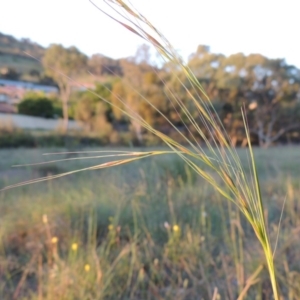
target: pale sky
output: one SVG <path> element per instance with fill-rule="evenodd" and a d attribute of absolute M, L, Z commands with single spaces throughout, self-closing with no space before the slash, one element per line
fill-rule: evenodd
<path fill-rule="evenodd" d="M 210 45 L 212 52 L 223 53 L 227 55 L 239 52 L 248 53 L 260 53 L 272 58 L 286 58 L 287 62 L 300 67 L 300 0 L 294 0 L 180 0 L 131 0 L 154 25 L 159 28 L 184 57 L 195 51 L 198 44 Z M 142 44 L 142 40 L 130 33 L 100 12 L 87 0 L 0 0 L 0 32 L 12 35 L 18 38 L 25 37 L 46 47 L 51 43 L 60 43 L 66 46 L 74 45 L 88 55 L 99 53 L 115 58 L 130 56 L 134 54 L 138 45 Z M 93 0 L 98 4 L 103 6 L 103 0 Z"/>

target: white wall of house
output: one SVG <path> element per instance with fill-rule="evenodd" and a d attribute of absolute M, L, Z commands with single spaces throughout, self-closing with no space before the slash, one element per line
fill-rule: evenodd
<path fill-rule="evenodd" d="M 36 130 L 34 129 L 49 130 L 55 130 L 61 128 L 62 124 L 62 119 L 47 119 L 39 117 L 34 117 L 25 115 L 0 113 L 0 126 L 6 126 L 4 125 L 13 126 L 23 129 L 29 129 Z M 75 121 L 70 120 L 68 126 L 69 129 L 74 130 L 80 130 L 83 128 Z"/>

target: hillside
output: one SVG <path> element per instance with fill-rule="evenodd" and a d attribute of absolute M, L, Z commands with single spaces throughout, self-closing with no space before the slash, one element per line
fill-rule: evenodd
<path fill-rule="evenodd" d="M 33 81 L 40 81 L 40 77 L 43 70 L 41 64 L 36 60 L 25 54 L 25 52 L 29 54 L 38 59 L 41 59 L 45 52 L 45 48 L 33 42 L 28 39 L 22 39 L 18 40 L 12 36 L 0 33 L 0 77 L 4 78 L 15 79 L 19 79 Z"/>
<path fill-rule="evenodd" d="M 26 52 L 35 57 L 39 59 L 42 57 L 45 51 L 45 48 L 36 43 L 29 40 L 30 39 L 23 38 L 19 40 L 10 35 L 7 35 L 0 32 L 0 52 L 13 55 L 25 56 L 24 52 Z"/>
<path fill-rule="evenodd" d="M 0 32 L 0 78 L 4 79 L 21 80 L 45 84 L 53 84 L 53 82 L 50 78 L 45 76 L 42 65 L 38 62 L 43 56 L 47 49 L 32 41 L 26 38 L 18 39 L 12 36 Z M 86 74 L 84 76 L 81 80 L 88 84 L 89 83 L 94 83 L 96 78 L 97 81 L 102 81 L 105 76 L 109 76 L 113 74 L 122 75 L 122 71 L 120 63 L 120 60 L 115 60 L 100 54 L 96 54 L 89 58 L 88 67 L 89 71 L 93 73 L 93 76 Z M 30 55 L 26 55 L 27 52 Z"/>

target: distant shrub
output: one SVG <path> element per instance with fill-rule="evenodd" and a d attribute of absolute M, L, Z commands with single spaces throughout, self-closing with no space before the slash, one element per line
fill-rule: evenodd
<path fill-rule="evenodd" d="M 5 67 L 0 69 L 0 78 L 2 78 L 10 80 L 18 80 L 20 76 L 20 74 L 13 68 L 7 67 L 9 68 Z"/>
<path fill-rule="evenodd" d="M 19 113 L 34 116 L 44 117 L 49 118 L 59 118 L 63 117 L 61 100 L 54 95 L 47 95 L 43 92 L 37 91 L 30 91 L 27 92 L 19 105 Z M 22 111 L 21 113 L 20 108 Z"/>
<path fill-rule="evenodd" d="M 17 148 L 21 147 L 32 148 L 36 146 L 36 142 L 34 137 L 31 134 L 20 131 L 17 131 L 12 134 L 8 132 L 0 132 L 0 147 L 1 149 L 6 148 Z"/>
<path fill-rule="evenodd" d="M 33 134 L 27 131 L 19 130 L 19 129 L 12 132 L 5 130 L 0 130 L 0 148 L 32 148 L 55 147 L 82 147 L 103 146 L 108 144 L 107 138 L 95 137 L 76 135 L 65 135 L 54 133 Z"/>
<path fill-rule="evenodd" d="M 51 100 L 45 97 L 42 97 L 38 98 L 27 98 L 18 104 L 18 112 L 21 114 L 39 117 L 49 118 L 53 118 L 55 111 L 53 104 Z"/>
<path fill-rule="evenodd" d="M 12 119 L 5 119 L 7 120 L 3 119 L 5 120 L 0 120 L 0 135 L 4 133 L 12 134 L 13 133 L 18 130 L 16 129 L 18 128 L 16 128 L 14 123 L 13 123 Z"/>
<path fill-rule="evenodd" d="M 13 123 L 9 121 L 1 121 L 0 124 L 0 149 L 5 148 L 14 148 L 22 146 L 23 147 L 33 147 L 35 146 L 35 142 L 33 137 L 29 134 L 15 127 Z"/>

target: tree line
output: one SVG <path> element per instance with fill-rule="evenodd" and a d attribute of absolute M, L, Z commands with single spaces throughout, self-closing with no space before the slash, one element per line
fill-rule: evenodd
<path fill-rule="evenodd" d="M 190 112 L 190 116 L 201 126 L 201 116 L 191 100 L 191 95 L 202 93 L 202 97 L 209 97 L 213 103 L 215 116 L 220 118 L 232 141 L 237 145 L 245 145 L 246 139 L 242 116 L 241 107 L 245 110 L 252 140 L 261 146 L 266 147 L 275 143 L 300 142 L 300 71 L 297 67 L 287 64 L 284 59 L 271 59 L 259 54 L 246 55 L 239 53 L 228 56 L 211 52 L 208 46 L 200 45 L 188 59 L 187 65 L 194 73 L 197 79 L 202 85 L 205 92 L 190 90 L 190 84 L 183 73 L 169 63 L 155 66 L 151 63 L 151 55 L 149 47 L 144 45 L 139 48 L 135 56 L 129 58 L 116 60 L 97 54 L 89 58 L 83 54 L 75 47 L 65 48 L 60 45 L 51 45 L 46 51 L 42 61 L 46 74 L 56 82 L 60 92 L 62 112 L 65 122 L 65 131 L 69 117 L 82 121 L 87 131 L 131 131 L 139 143 L 143 144 L 145 132 L 139 122 L 128 117 L 128 114 L 142 117 L 150 125 L 169 135 L 175 135 L 178 130 L 201 144 L 201 140 L 182 108 L 180 103 L 184 104 Z M 97 84 L 94 90 L 72 92 L 73 79 L 83 78 L 87 75 L 93 77 Z M 171 101 L 175 96 L 178 101 Z"/>

